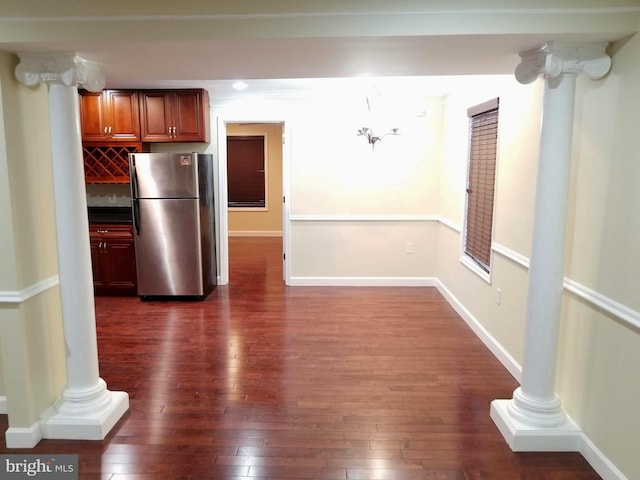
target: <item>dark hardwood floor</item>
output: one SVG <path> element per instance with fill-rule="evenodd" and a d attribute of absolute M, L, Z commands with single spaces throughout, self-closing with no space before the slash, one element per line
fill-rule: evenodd
<path fill-rule="evenodd" d="M 1 453 L 78 453 L 81 479 L 238 479 L 243 478 L 303 480 L 320 479 L 564 480 L 600 478 L 578 453 L 512 453 L 488 416 L 490 400 L 510 397 L 517 384 L 434 288 L 344 288 L 284 287 L 282 277 L 280 238 L 230 238 L 231 284 L 217 289 L 203 302 L 142 302 L 136 298 L 96 297 L 97 322 L 101 374 L 111 390 L 124 390 L 130 394 L 130 410 L 104 441 L 87 442 L 42 440 L 34 450 L 8 450 L 1 438 Z M 2 415 L 0 425 L 6 430 L 8 420 Z"/>

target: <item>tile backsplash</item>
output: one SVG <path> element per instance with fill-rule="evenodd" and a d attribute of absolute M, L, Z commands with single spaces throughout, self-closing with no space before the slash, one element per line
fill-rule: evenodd
<path fill-rule="evenodd" d="M 87 200 L 87 206 L 105 206 L 128 207 L 131 205 L 130 187 L 129 184 L 86 184 Z"/>

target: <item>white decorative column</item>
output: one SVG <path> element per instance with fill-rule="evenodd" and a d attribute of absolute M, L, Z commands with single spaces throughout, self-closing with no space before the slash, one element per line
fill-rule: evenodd
<path fill-rule="evenodd" d="M 594 80 L 608 74 L 612 61 L 605 51 L 607 43 L 586 44 L 550 43 L 541 48 L 520 54 L 522 60 L 516 69 L 515 76 L 520 83 L 532 83 L 541 73 L 545 79 L 545 85 L 532 245 L 526 312 L 524 357 L 522 368 L 522 382 L 510 400 L 493 400 L 491 407 L 491 416 L 512 449 L 518 451 L 577 451 L 580 446 L 580 432 L 577 426 L 566 417 L 555 389 L 557 353 L 563 287 L 565 238 L 571 155 L 576 78 L 578 74 L 585 74 Z"/>
<path fill-rule="evenodd" d="M 92 272 L 80 126 L 77 83 L 92 91 L 100 91 L 104 86 L 104 78 L 95 66 L 72 54 L 20 54 L 21 63 L 16 67 L 16 78 L 29 87 L 44 81 L 49 86 L 49 108 L 59 270 L 60 288 L 65 343 L 67 355 L 67 384 L 59 401 L 40 418 L 42 438 L 97 440 L 102 439 L 129 408 L 128 394 L 124 392 L 110 392 L 99 375 Z"/>

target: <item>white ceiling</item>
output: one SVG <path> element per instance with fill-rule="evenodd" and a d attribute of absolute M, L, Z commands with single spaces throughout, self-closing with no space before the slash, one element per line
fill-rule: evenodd
<path fill-rule="evenodd" d="M 15 53 L 28 52 L 74 52 L 85 59 L 99 63 L 110 88 L 173 88 L 195 86 L 208 88 L 213 99 L 242 95 L 283 96 L 322 88 L 328 83 L 317 80 L 368 76 L 381 77 L 405 77 L 405 85 L 440 94 L 450 83 L 450 76 L 486 74 L 512 74 L 519 61 L 519 52 L 542 46 L 546 41 L 619 41 L 637 31 L 640 12 L 640 0 L 564 0 L 562 8 L 555 8 L 550 0 L 529 1 L 513 0 L 469 0 L 457 2 L 431 1 L 405 0 L 392 3 L 369 0 L 307 2 L 286 0 L 221 1 L 187 0 L 172 3 L 174 11 L 167 10 L 167 3 L 149 0 L 125 1 L 66 0 L 64 10 L 59 3 L 48 0 L 3 0 L 0 4 L 0 49 Z M 240 94 L 230 88 L 236 79 L 244 79 L 251 87 Z"/>

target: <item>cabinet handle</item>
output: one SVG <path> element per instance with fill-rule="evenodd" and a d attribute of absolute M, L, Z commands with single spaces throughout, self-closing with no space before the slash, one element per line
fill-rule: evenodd
<path fill-rule="evenodd" d="M 172 135 L 175 139 L 176 135 L 176 132 L 177 128 L 175 126 L 173 127 L 172 128 Z"/>
<path fill-rule="evenodd" d="M 106 229 L 97 229 L 97 233 L 108 233 L 108 230 Z"/>

